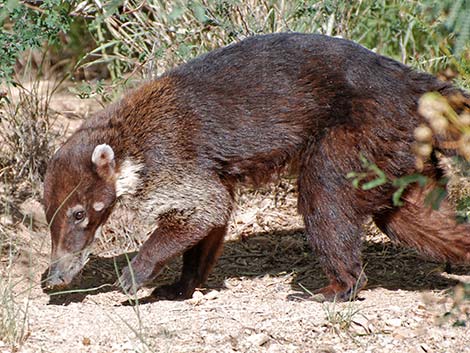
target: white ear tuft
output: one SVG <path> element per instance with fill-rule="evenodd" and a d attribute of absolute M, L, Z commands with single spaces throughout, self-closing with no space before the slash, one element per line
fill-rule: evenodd
<path fill-rule="evenodd" d="M 91 160 L 94 165 L 99 176 L 106 180 L 114 177 L 115 162 L 114 157 L 114 151 L 109 145 L 105 144 L 101 144 L 96 146 L 92 154 Z"/>
<path fill-rule="evenodd" d="M 98 167 L 99 167 L 112 163 L 114 160 L 114 152 L 112 148 L 108 145 L 106 144 L 101 144 L 96 146 L 94 150 L 91 158 L 93 163 Z"/>
<path fill-rule="evenodd" d="M 98 212 L 103 210 L 105 205 L 103 202 L 98 201 L 98 202 L 93 203 L 93 209 Z"/>

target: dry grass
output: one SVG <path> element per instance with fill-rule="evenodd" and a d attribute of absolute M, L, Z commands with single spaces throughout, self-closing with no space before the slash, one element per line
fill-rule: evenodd
<path fill-rule="evenodd" d="M 45 173 L 47 162 L 53 152 L 58 133 L 52 129 L 57 114 L 49 109 L 52 93 L 48 85 L 41 85 L 39 81 L 34 81 L 26 86 L 8 87 L 8 93 L 0 106 L 0 142 L 2 146 L 0 153 L 0 177 L 2 181 L 2 185 L 8 192 L 2 193 L 2 204 L 14 205 L 32 195 L 37 196 L 39 186 Z"/>
<path fill-rule="evenodd" d="M 89 62 L 84 66 L 90 66 L 102 62 L 110 63 L 112 78 L 121 78 L 123 72 L 130 69 L 143 73 L 148 78 L 152 78 L 170 68 L 200 54 L 254 34 L 285 31 L 302 31 L 307 32 L 326 31 L 323 4 L 305 5 L 310 11 L 318 13 L 315 17 L 299 15 L 302 6 L 295 2 L 250 0 L 241 2 L 216 2 L 208 0 L 189 3 L 184 0 L 171 1 L 152 0 L 144 2 L 128 0 L 118 16 L 108 2 L 101 5 L 97 2 L 84 2 L 77 7 L 76 14 L 95 18 L 106 14 L 102 21 L 98 21 L 97 40 L 101 45 L 90 53 L 84 60 L 98 56 L 100 58 Z M 109 33 L 114 40 L 109 41 L 104 38 L 104 33 Z"/>
<path fill-rule="evenodd" d="M 17 262 L 18 255 L 20 251 L 18 242 L 16 238 L 17 230 L 11 223 L 11 219 L 6 211 L 0 220 L 0 340 L 7 344 L 13 350 L 17 350 L 28 337 L 28 313 L 29 299 L 24 300 L 18 299 L 18 292 L 22 291 L 19 287 L 19 282 L 25 281 L 16 277 L 12 268 Z M 8 206 L 3 206 L 3 210 L 8 209 Z"/>
<path fill-rule="evenodd" d="M 47 162 L 56 146 L 58 133 L 57 128 L 53 128 L 57 114 L 50 110 L 50 103 L 53 89 L 38 80 L 34 80 L 24 85 L 7 86 L 0 102 L 0 268 L 0 339 L 14 351 L 19 348 L 28 335 L 28 322 L 29 294 L 33 285 L 28 276 L 17 278 L 14 269 L 20 262 L 26 240 L 20 236 L 22 228 L 25 232 L 32 233 L 33 223 L 33 215 L 41 214 L 40 203 L 40 189 Z M 36 200 L 26 213 L 24 208 L 25 200 Z M 25 259 L 26 263 L 30 263 L 30 259 Z M 32 272 L 31 268 L 26 272 Z"/>

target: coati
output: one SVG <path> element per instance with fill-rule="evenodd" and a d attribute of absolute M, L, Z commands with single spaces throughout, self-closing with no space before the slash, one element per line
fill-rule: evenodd
<path fill-rule="evenodd" d="M 428 74 L 416 72 L 394 60 L 374 53 L 351 41 L 315 34 L 284 33 L 255 36 L 213 51 L 167 72 L 154 81 L 148 82 L 85 122 L 54 155 L 48 166 L 44 184 L 44 202 L 52 239 L 52 261 L 48 283 L 51 287 L 67 285 L 84 265 L 88 248 L 98 228 L 108 219 L 118 198 L 136 203 L 142 214 L 154 223 L 155 228 L 131 263 L 132 270 L 125 268 L 119 280 L 124 291 L 135 290 L 153 279 L 170 258 L 183 254 L 182 276 L 176 283 L 155 289 L 153 295 L 174 299 L 191 297 L 193 291 L 205 281 L 220 254 L 234 200 L 234 188 L 240 184 L 259 185 L 291 165 L 298 174 L 298 210 L 304 218 L 306 235 L 329 280 L 329 285 L 317 291 L 323 300 L 347 300 L 367 283 L 361 263 L 361 225 L 370 215 L 384 233 L 436 259 L 463 262 L 470 262 L 470 224 L 456 224 L 453 209 L 445 199 L 437 212 L 425 204 L 424 197 L 442 173 L 437 163 L 429 161 L 423 171 L 430 181 L 426 187 L 410 186 L 404 195 L 402 208 L 392 204 L 393 185 L 386 184 L 368 191 L 353 187 L 346 177 L 348 172 L 361 170 L 360 155 L 377 165 L 390 178 L 398 178 L 415 172 L 415 159 L 412 151 L 413 131 L 423 120 L 417 110 L 418 99 L 425 92 L 436 91 L 445 96 L 460 92 L 450 84 L 443 82 Z"/>

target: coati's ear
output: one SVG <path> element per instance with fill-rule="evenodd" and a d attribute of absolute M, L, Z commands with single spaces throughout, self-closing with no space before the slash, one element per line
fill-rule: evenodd
<path fill-rule="evenodd" d="M 104 179 L 110 179 L 114 176 L 115 170 L 114 150 L 110 146 L 106 144 L 102 144 L 96 146 L 93 152 L 92 157 L 92 163 L 95 165 L 98 175 Z"/>

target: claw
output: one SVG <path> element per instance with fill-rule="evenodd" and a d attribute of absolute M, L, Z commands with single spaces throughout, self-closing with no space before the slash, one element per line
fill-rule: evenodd
<path fill-rule="evenodd" d="M 120 276 L 115 284 L 116 286 L 121 288 L 121 291 L 125 294 L 136 295 L 137 291 L 141 286 L 138 282 L 136 277 L 134 273 L 133 274 L 127 266 L 122 272 L 121 276 Z"/>

